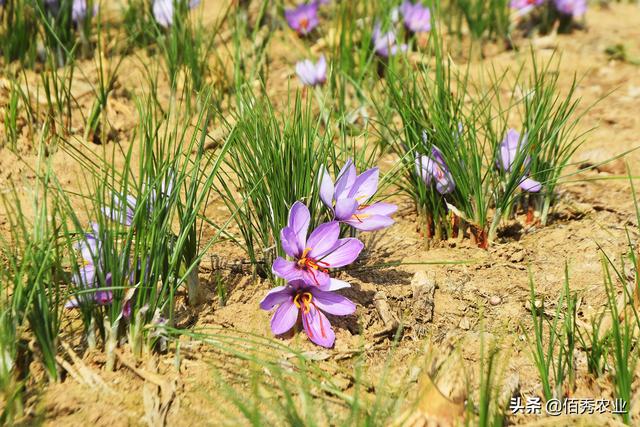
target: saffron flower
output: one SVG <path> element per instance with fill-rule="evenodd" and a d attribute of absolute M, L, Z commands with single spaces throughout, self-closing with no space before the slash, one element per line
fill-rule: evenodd
<path fill-rule="evenodd" d="M 377 192 L 379 176 L 379 168 L 373 168 L 358 175 L 351 159 L 349 159 L 340 171 L 335 184 L 324 166 L 320 173 L 320 197 L 323 202 L 334 214 L 334 219 L 348 224 L 361 231 L 375 231 L 391 226 L 395 221 L 390 217 L 397 209 L 397 205 L 380 202 L 368 204 L 369 199 Z"/>
<path fill-rule="evenodd" d="M 315 86 L 324 84 L 326 80 L 327 65 L 325 57 L 321 56 L 319 60 L 315 64 L 310 60 L 299 61 L 296 65 L 296 72 L 298 77 L 303 84 L 307 86 Z"/>
<path fill-rule="evenodd" d="M 505 137 L 500 144 L 499 158 L 497 160 L 497 164 L 498 168 L 505 172 L 509 173 L 513 172 L 514 163 L 518 155 L 524 150 L 526 150 L 527 140 L 526 134 L 522 141 L 521 140 L 519 132 L 514 129 L 509 129 Z M 523 191 L 532 192 L 539 192 L 541 189 L 541 184 L 525 175 L 519 184 L 519 186 Z M 530 163 L 530 157 L 527 155 L 522 163 L 522 167 L 527 170 Z"/>
<path fill-rule="evenodd" d="M 306 284 L 324 289 L 330 286 L 331 280 L 328 273 L 330 268 L 342 267 L 351 263 L 357 258 L 364 246 L 362 242 L 354 238 L 339 239 L 340 227 L 337 221 L 328 222 L 320 225 L 307 237 L 310 220 L 310 214 L 308 209 L 302 202 L 296 202 L 290 209 L 288 221 L 288 226 L 283 228 L 280 233 L 281 243 L 285 253 L 294 260 L 290 261 L 279 256 L 273 263 L 272 270 L 275 275 L 288 281 L 303 280 Z"/>
<path fill-rule="evenodd" d="M 99 269 L 104 269 L 102 258 L 102 243 L 99 238 L 99 229 L 98 224 L 93 223 L 91 226 L 92 231 L 85 234 L 84 239 L 76 245 L 76 249 L 80 251 L 83 263 L 78 274 L 72 278 L 72 282 L 80 289 L 95 289 L 91 292 L 84 292 L 79 296 L 70 298 L 63 306 L 68 309 L 77 308 L 82 304 L 93 303 L 102 306 L 112 304 L 114 299 L 113 293 L 111 289 L 112 285 L 112 276 L 111 272 L 106 273 L 104 280 L 105 284 L 104 288 L 98 287 L 98 273 Z M 125 294 L 121 314 L 126 319 L 131 318 L 132 303 L 132 299 L 135 288 L 130 288 Z M 133 273 L 130 277 L 130 283 L 134 278 Z"/>
<path fill-rule="evenodd" d="M 166 28 L 172 26 L 175 12 L 174 11 L 174 1 L 179 2 L 182 0 L 154 0 L 152 6 L 152 13 L 157 23 L 161 26 Z M 188 4 L 188 8 L 192 9 L 199 5 L 200 0 L 190 0 Z"/>
<path fill-rule="evenodd" d="M 543 4 L 545 0 L 511 0 L 510 5 L 511 9 L 516 9 L 519 13 L 524 14 L 530 12 L 534 8 Z"/>
<path fill-rule="evenodd" d="M 300 35 L 308 35 L 312 30 L 318 26 L 319 22 L 318 13 L 319 3 L 315 1 L 309 3 L 300 5 L 295 8 L 285 10 L 285 18 L 289 26 Z"/>
<path fill-rule="evenodd" d="M 420 3 L 420 1 L 414 4 L 409 0 L 405 0 L 400 7 L 400 10 L 403 16 L 405 28 L 414 33 L 427 32 L 431 30 L 431 18 L 430 9 Z"/>
<path fill-rule="evenodd" d="M 113 221 L 118 222 L 126 226 L 132 226 L 138 201 L 134 196 L 128 195 L 124 197 L 118 194 L 114 194 L 112 207 L 103 207 L 102 211 L 105 216 Z M 175 182 L 175 175 L 171 170 L 160 186 L 159 191 L 153 188 L 149 195 L 149 216 L 151 213 L 151 209 L 157 206 L 158 200 L 168 199 L 173 193 Z M 169 207 L 169 200 L 165 200 L 164 207 Z"/>
<path fill-rule="evenodd" d="M 340 316 L 349 315 L 355 312 L 356 307 L 354 303 L 345 297 L 334 292 L 338 287 L 322 290 L 301 280 L 290 281 L 287 285 L 272 289 L 259 304 L 262 309 L 269 311 L 278 306 L 271 320 L 271 330 L 276 335 L 284 334 L 294 327 L 300 317 L 306 336 L 316 344 L 328 348 L 333 346 L 335 339 L 335 333 L 329 321 L 323 312 Z"/>
<path fill-rule="evenodd" d="M 99 231 L 98 224 L 93 223 L 91 226 L 92 231 L 85 234 L 84 239 L 76 245 L 76 249 L 80 251 L 83 263 L 83 265 L 80 269 L 78 274 L 74 276 L 72 280 L 75 285 L 85 289 L 97 287 L 97 277 L 98 269 L 102 263 L 102 259 L 101 255 L 102 249 L 102 243 L 99 239 Z M 91 294 L 91 299 L 96 303 L 100 305 L 106 305 L 112 301 L 112 295 L 111 291 L 98 289 Z M 74 297 L 65 304 L 65 308 L 71 308 L 78 307 L 80 303 L 79 299 Z M 108 288 L 111 286 L 111 274 L 107 273 L 105 277 L 105 282 Z"/>
<path fill-rule="evenodd" d="M 436 190 L 443 195 L 451 193 L 455 188 L 455 183 L 441 151 L 434 145 L 431 150 L 431 156 L 424 155 L 420 156 L 416 156 L 416 172 L 424 181 L 427 186 L 430 186 L 435 180 Z"/>
<path fill-rule="evenodd" d="M 86 19 L 88 14 L 87 10 L 88 8 L 87 4 L 87 0 L 73 0 L 72 7 L 72 20 L 74 23 L 78 23 Z M 98 6 L 97 2 L 94 2 L 94 6 L 93 8 L 92 15 L 96 14 Z"/>
<path fill-rule="evenodd" d="M 574 18 L 578 18 L 582 16 L 586 13 L 587 7 L 587 0 L 554 0 L 555 7 L 561 14 L 568 15 L 572 16 Z"/>
<path fill-rule="evenodd" d="M 407 50 L 407 45 L 405 44 L 397 45 L 397 37 L 395 31 L 390 30 L 383 34 L 379 23 L 375 25 L 372 37 L 375 53 L 382 57 L 387 58 L 396 54 L 399 52 L 403 52 Z"/>

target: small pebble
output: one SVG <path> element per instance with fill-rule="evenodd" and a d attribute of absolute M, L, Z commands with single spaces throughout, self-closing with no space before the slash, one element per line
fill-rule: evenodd
<path fill-rule="evenodd" d="M 491 297 L 489 302 L 490 302 L 491 305 L 496 306 L 500 304 L 501 303 L 501 299 L 499 296 L 495 295 Z"/>

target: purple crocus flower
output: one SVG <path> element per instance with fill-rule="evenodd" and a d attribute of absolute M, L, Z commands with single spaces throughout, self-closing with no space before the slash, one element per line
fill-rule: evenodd
<path fill-rule="evenodd" d="M 294 260 L 292 261 L 279 257 L 275 260 L 272 266 L 273 273 L 287 281 L 302 280 L 309 285 L 324 289 L 330 286 L 331 281 L 327 269 L 342 267 L 351 263 L 357 258 L 364 246 L 362 242 L 354 238 L 339 239 L 340 227 L 337 221 L 328 222 L 320 225 L 307 237 L 310 220 L 310 214 L 308 209 L 302 202 L 296 202 L 291 208 L 289 213 L 288 226 L 283 228 L 280 234 L 282 246 L 286 254 Z"/>
<path fill-rule="evenodd" d="M 325 57 L 321 56 L 319 60 L 315 64 L 310 60 L 299 61 L 296 65 L 296 72 L 298 77 L 303 84 L 307 86 L 315 86 L 324 84 L 326 80 L 327 63 Z"/>
<path fill-rule="evenodd" d="M 334 292 L 339 287 L 332 287 L 322 290 L 301 280 L 290 281 L 287 285 L 272 289 L 265 297 L 260 304 L 261 309 L 269 311 L 278 306 L 271 320 L 271 330 L 276 335 L 281 335 L 293 328 L 300 317 L 305 332 L 309 339 L 316 344 L 328 348 L 333 346 L 335 339 L 335 334 L 329 321 L 323 312 L 340 316 L 349 315 L 355 312 L 356 307 L 354 303 L 345 297 Z"/>
<path fill-rule="evenodd" d="M 156 21 L 161 26 L 166 28 L 171 26 L 173 24 L 174 12 L 174 2 L 178 2 L 182 0 L 154 0 L 152 6 L 152 13 Z M 188 5 L 191 10 L 200 4 L 200 0 L 190 0 Z"/>
<path fill-rule="evenodd" d="M 426 32 L 431 31 L 431 18 L 430 9 L 427 7 L 422 5 L 419 1 L 414 4 L 409 0 L 405 0 L 400 7 L 400 10 L 404 19 L 404 24 L 407 29 L 413 33 Z"/>
<path fill-rule="evenodd" d="M 374 231 L 391 226 L 395 221 L 389 217 L 397 210 L 397 205 L 380 202 L 368 204 L 369 199 L 377 192 L 379 173 L 378 168 L 372 168 L 358 175 L 351 159 L 349 159 L 340 171 L 335 184 L 324 166 L 321 171 L 320 198 L 327 207 L 333 211 L 335 220 L 346 223 L 361 231 Z"/>
<path fill-rule="evenodd" d="M 574 18 L 578 18 L 582 16 L 586 13 L 587 7 L 587 0 L 554 0 L 555 7 L 561 14 L 568 15 L 572 16 Z"/>
<path fill-rule="evenodd" d="M 89 288 L 95 288 L 97 284 L 97 270 L 102 263 L 102 259 L 101 255 L 102 249 L 102 244 L 99 238 L 99 231 L 98 224 L 93 223 L 91 226 L 92 231 L 85 234 L 84 239 L 76 245 L 76 249 L 80 251 L 83 263 L 83 265 L 80 269 L 78 274 L 74 276 L 72 280 L 76 286 L 86 289 Z M 98 304 L 103 305 L 107 304 L 111 302 L 112 296 L 111 291 L 103 290 L 97 290 L 92 293 L 91 299 Z M 65 304 L 65 308 L 74 308 L 79 306 L 80 302 L 75 296 Z M 108 288 L 111 284 L 111 274 L 107 273 L 105 277 L 105 282 Z"/>
<path fill-rule="evenodd" d="M 112 275 L 109 271 L 105 276 L 105 289 L 97 288 L 98 284 L 97 279 L 97 271 L 102 265 L 102 243 L 99 238 L 99 225 L 94 223 L 91 226 L 92 231 L 85 234 L 84 239 L 75 246 L 80 251 L 83 262 L 83 266 L 79 269 L 79 274 L 75 275 L 72 280 L 75 285 L 82 289 L 95 289 L 92 293 L 70 298 L 64 306 L 69 309 L 78 307 L 84 303 L 92 302 L 98 305 L 103 306 L 113 303 L 113 293 L 111 289 L 112 285 Z M 123 301 L 122 316 L 127 319 L 131 317 L 133 291 L 136 289 L 131 287 L 127 292 Z"/>
<path fill-rule="evenodd" d="M 436 188 L 439 193 L 443 195 L 450 193 L 455 189 L 455 183 L 441 151 L 434 145 L 431 150 L 431 156 L 424 155 L 420 156 L 416 156 L 416 171 L 426 184 L 428 187 L 435 179 Z"/>
<path fill-rule="evenodd" d="M 73 0 L 72 7 L 72 22 L 78 23 L 86 19 L 88 13 L 87 10 L 87 0 Z M 96 14 L 98 8 L 98 4 L 96 3 L 93 8 L 92 15 Z"/>
<path fill-rule="evenodd" d="M 527 141 L 526 134 L 521 142 L 520 133 L 514 129 L 509 129 L 505 137 L 500 144 L 499 158 L 497 160 L 497 164 L 498 168 L 507 173 L 513 172 L 513 167 L 519 153 L 526 149 Z M 541 189 L 541 184 L 525 175 L 519 184 L 519 186 L 523 191 L 532 192 L 539 192 Z M 526 170 L 530 163 L 530 157 L 526 156 L 522 163 L 522 167 Z"/>
<path fill-rule="evenodd" d="M 381 57 L 387 58 L 396 54 L 399 52 L 403 52 L 407 50 L 407 45 L 405 44 L 398 45 L 397 43 L 395 30 L 390 30 L 383 34 L 379 23 L 377 23 L 374 28 L 372 39 L 374 46 L 374 51 Z"/>
<path fill-rule="evenodd" d="M 126 226 L 132 226 L 135 212 L 138 201 L 134 196 L 128 195 L 123 198 L 120 194 L 114 193 L 113 198 L 113 203 L 111 207 L 103 207 L 102 211 L 105 216 L 113 221 L 118 222 Z M 160 200 L 171 197 L 175 184 L 175 175 L 171 170 L 160 186 L 159 191 L 154 188 L 150 191 L 149 198 L 149 209 L 156 207 L 156 203 Z M 165 200 L 165 206 L 169 207 L 169 200 Z"/>
<path fill-rule="evenodd" d="M 517 10 L 521 13 L 526 13 L 534 8 L 543 4 L 545 0 L 511 0 L 510 7 Z"/>
<path fill-rule="evenodd" d="M 310 3 L 300 5 L 295 8 L 285 10 L 285 18 L 289 26 L 300 35 L 308 35 L 319 23 L 318 13 L 319 3 L 315 1 Z"/>

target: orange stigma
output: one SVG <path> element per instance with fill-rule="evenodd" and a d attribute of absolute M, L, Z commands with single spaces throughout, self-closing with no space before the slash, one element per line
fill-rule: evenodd
<path fill-rule="evenodd" d="M 313 305 L 318 312 L 317 306 L 313 302 L 313 295 L 309 292 L 303 292 L 297 294 L 294 298 L 294 303 L 298 309 L 302 310 L 302 320 L 306 326 L 306 330 L 309 338 L 313 338 L 313 333 L 309 323 L 309 319 L 307 317 L 310 311 L 311 305 Z M 320 331 L 323 338 L 326 338 L 326 333 L 322 321 L 320 321 Z"/>
<path fill-rule="evenodd" d="M 328 273 L 327 267 L 329 267 L 329 264 L 325 262 L 316 260 L 312 258 L 308 257 L 308 255 L 312 248 L 305 248 L 301 257 L 297 262 L 298 267 L 310 272 L 317 286 L 319 283 L 315 275 L 314 271 L 320 271 L 324 273 Z"/>

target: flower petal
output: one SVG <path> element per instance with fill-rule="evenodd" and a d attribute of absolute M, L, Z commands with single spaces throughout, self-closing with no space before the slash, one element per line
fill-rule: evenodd
<path fill-rule="evenodd" d="M 321 290 L 326 291 L 335 291 L 340 289 L 349 288 L 352 286 L 347 282 L 340 280 L 332 278 L 331 278 L 328 286 L 324 288 L 320 288 Z"/>
<path fill-rule="evenodd" d="M 396 222 L 391 218 L 384 215 L 374 215 L 363 217 L 359 215 L 356 217 L 360 219 L 351 219 L 345 222 L 355 228 L 362 231 L 375 231 L 383 229 L 388 227 L 394 224 Z"/>
<path fill-rule="evenodd" d="M 357 176 L 355 167 L 351 159 L 349 159 L 340 171 L 338 176 L 336 180 L 335 193 L 335 199 L 345 198 L 355 182 Z"/>
<path fill-rule="evenodd" d="M 323 202 L 329 209 L 333 209 L 333 203 L 335 188 L 333 181 L 326 167 L 323 165 L 320 170 L 319 174 L 320 178 L 320 197 Z"/>
<path fill-rule="evenodd" d="M 293 303 L 293 299 L 291 297 L 290 301 L 286 301 L 279 306 L 272 317 L 270 325 L 274 335 L 280 335 L 289 331 L 295 324 L 298 318 L 298 307 Z"/>
<path fill-rule="evenodd" d="M 288 224 L 293 230 L 297 238 L 299 251 L 302 252 L 306 246 L 306 240 L 310 219 L 310 213 L 307 207 L 302 203 L 298 201 L 291 208 L 289 213 Z"/>
<path fill-rule="evenodd" d="M 325 315 L 312 305 L 310 305 L 307 313 L 302 312 L 302 321 L 304 329 L 309 339 L 316 344 L 330 349 L 333 345 L 335 340 L 335 334 L 328 320 Z"/>
<path fill-rule="evenodd" d="M 302 278 L 302 270 L 298 268 L 295 262 L 286 260 L 282 257 L 278 257 L 274 262 L 272 266 L 272 271 L 275 275 L 288 281 L 294 280 Z"/>
<path fill-rule="evenodd" d="M 343 221 L 348 219 L 352 217 L 356 211 L 358 204 L 355 198 L 346 198 L 337 200 L 335 206 L 335 219 L 339 221 Z"/>
<path fill-rule="evenodd" d="M 330 280 L 330 276 L 326 273 L 320 270 L 311 269 L 301 270 L 300 271 L 301 277 L 308 286 L 314 287 L 318 287 L 323 289 L 329 286 Z"/>
<path fill-rule="evenodd" d="M 328 292 L 312 288 L 311 292 L 313 295 L 313 302 L 317 308 L 327 313 L 341 316 L 353 314 L 356 309 L 356 305 L 347 298 L 339 294 L 332 292 Z"/>
<path fill-rule="evenodd" d="M 272 309 L 277 305 L 279 305 L 292 298 L 291 296 L 292 294 L 291 289 L 287 286 L 280 286 L 270 290 L 260 303 L 260 308 L 268 311 Z"/>
<path fill-rule="evenodd" d="M 299 248 L 298 241 L 298 237 L 294 231 L 291 227 L 286 227 L 281 230 L 280 236 L 282 247 L 287 255 L 291 257 L 298 258 L 301 256 L 301 252 Z"/>
<path fill-rule="evenodd" d="M 357 199 L 360 203 L 364 203 L 376 193 L 378 185 L 379 175 L 379 168 L 372 168 L 359 175 L 355 181 L 348 196 Z"/>
<path fill-rule="evenodd" d="M 397 211 L 398 207 L 394 204 L 382 202 L 378 202 L 364 208 L 359 209 L 358 212 L 363 214 L 374 215 L 382 215 L 387 216 L 391 215 Z"/>
<path fill-rule="evenodd" d="M 324 255 L 328 251 L 334 247 L 339 237 L 340 229 L 339 222 L 334 221 L 333 221 L 319 225 L 311 234 L 307 242 L 307 246 L 310 250 L 308 256 L 316 260 Z"/>
<path fill-rule="evenodd" d="M 335 268 L 344 266 L 350 264 L 358 257 L 364 246 L 364 244 L 359 240 L 355 238 L 347 238 L 343 239 L 339 239 L 329 253 L 320 260 L 328 264 L 328 268 Z"/>
<path fill-rule="evenodd" d="M 527 177 L 520 182 L 519 186 L 523 191 L 532 192 L 538 192 L 540 191 L 542 187 L 541 183 L 537 181 Z"/>

